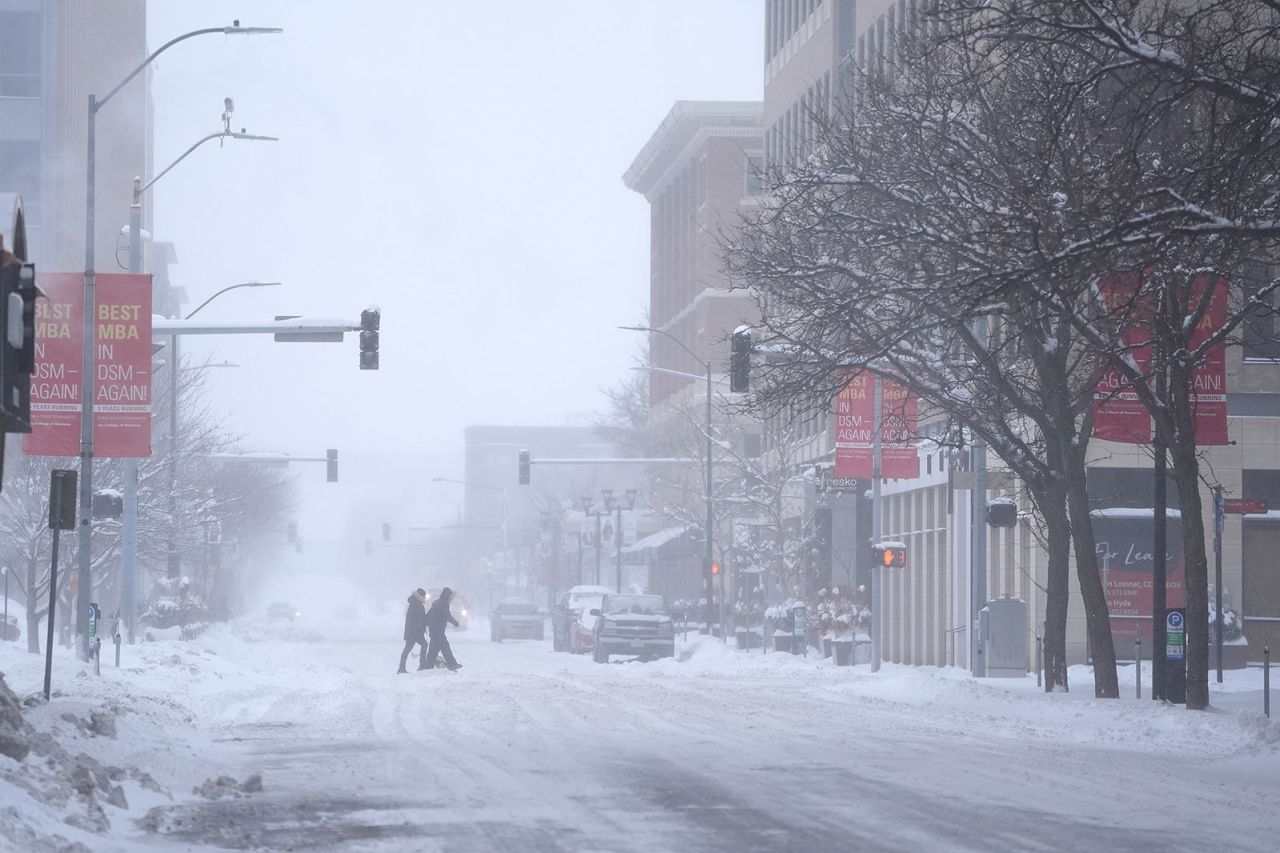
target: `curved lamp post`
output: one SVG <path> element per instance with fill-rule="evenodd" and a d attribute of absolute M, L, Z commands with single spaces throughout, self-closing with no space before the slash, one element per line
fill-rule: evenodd
<path fill-rule="evenodd" d="M 707 602 L 706 633 L 712 634 L 712 614 L 714 599 L 714 588 L 711 568 L 714 561 L 713 530 L 714 524 L 713 495 L 713 473 L 712 402 L 713 380 L 710 360 L 701 358 L 680 340 L 668 332 L 661 329 L 645 326 L 619 326 L 624 330 L 645 332 L 662 335 L 672 341 L 698 362 L 702 363 L 705 371 L 706 393 L 705 492 L 705 552 L 704 573 L 706 580 L 706 594 Z M 692 378 L 696 378 L 695 374 L 683 374 Z M 663 368 L 662 372 L 677 373 Z"/>
<path fill-rule="evenodd" d="M 96 279 L 94 246 L 96 202 L 95 195 L 96 173 L 96 117 L 98 112 L 130 82 L 147 68 L 159 55 L 180 42 L 202 35 L 249 35 L 282 33 L 280 28 L 241 27 L 237 19 L 231 26 L 194 30 L 171 39 L 150 54 L 119 83 L 101 98 L 91 93 L 88 97 L 87 128 L 85 261 L 82 335 L 83 349 L 81 368 L 81 439 L 80 446 L 78 544 L 79 557 L 76 625 L 78 654 L 84 660 L 92 655 L 88 645 L 88 611 L 92 596 L 91 567 L 92 511 L 92 461 L 93 457 L 92 414 L 95 368 L 94 334 L 95 292 Z"/>

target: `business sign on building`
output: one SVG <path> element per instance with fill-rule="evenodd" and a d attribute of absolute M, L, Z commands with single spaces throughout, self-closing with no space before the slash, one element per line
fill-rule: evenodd
<path fill-rule="evenodd" d="M 1154 573 L 1153 544 L 1154 534 L 1154 513 L 1150 508 L 1115 508 L 1096 510 L 1092 514 L 1095 548 L 1116 649 L 1130 649 L 1138 637 L 1150 649 L 1153 607 Z M 1166 556 L 1166 605 L 1179 608 L 1185 601 L 1185 565 L 1183 556 L 1180 517 L 1172 512 L 1167 515 Z"/>
<path fill-rule="evenodd" d="M 870 372 L 851 372 L 835 400 L 836 439 L 835 444 L 835 478 L 871 478 L 873 473 L 874 402 L 875 378 Z M 881 455 L 881 477 L 885 479 L 911 479 L 919 476 L 919 459 L 916 449 L 918 418 L 918 398 L 906 388 L 892 380 L 881 379 L 881 414 L 880 433 Z"/>
<path fill-rule="evenodd" d="M 150 275 L 99 273 L 96 277 L 94 324 L 93 453 L 99 457 L 144 457 L 150 455 L 151 394 L 152 288 Z M 37 273 L 37 284 L 47 297 L 38 301 L 36 310 L 35 369 L 31 381 L 31 408 L 32 432 L 24 436 L 23 449 L 28 455 L 75 456 L 80 452 L 83 334 L 83 275 L 78 273 Z"/>

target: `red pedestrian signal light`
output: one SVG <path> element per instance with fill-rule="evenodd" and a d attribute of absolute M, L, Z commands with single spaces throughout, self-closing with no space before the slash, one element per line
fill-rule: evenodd
<path fill-rule="evenodd" d="M 900 543 L 881 543 L 873 546 L 873 560 L 875 565 L 884 568 L 904 568 L 906 564 L 906 546 Z"/>
<path fill-rule="evenodd" d="M 720 574 L 721 568 L 719 562 L 712 562 L 711 564 L 710 571 L 712 576 L 716 576 Z"/>

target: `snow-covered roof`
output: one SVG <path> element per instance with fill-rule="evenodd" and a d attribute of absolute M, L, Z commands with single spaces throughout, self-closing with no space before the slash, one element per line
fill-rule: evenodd
<path fill-rule="evenodd" d="M 646 550 L 657 549 L 679 538 L 689 530 L 689 526 L 681 525 L 665 528 L 641 538 L 631 545 L 623 548 L 623 553 L 640 553 Z"/>
<path fill-rule="evenodd" d="M 1155 511 L 1151 508 L 1113 507 L 1114 508 L 1095 509 L 1090 512 L 1090 516 L 1096 518 L 1153 518 Z M 1181 513 L 1179 509 L 1166 508 L 1166 518 L 1181 518 Z"/>

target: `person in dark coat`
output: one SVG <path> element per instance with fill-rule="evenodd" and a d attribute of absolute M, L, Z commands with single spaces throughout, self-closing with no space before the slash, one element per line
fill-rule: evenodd
<path fill-rule="evenodd" d="M 443 654 L 447 669 L 456 670 L 462 666 L 455 660 L 445 634 L 446 624 L 451 622 L 456 628 L 460 625 L 450 614 L 450 604 L 453 594 L 451 588 L 445 587 L 426 613 L 426 624 L 430 639 L 430 647 L 423 666 L 429 669 L 434 667 L 439 654 Z"/>
<path fill-rule="evenodd" d="M 408 656 L 415 645 L 420 645 L 419 662 L 419 670 L 427 669 L 426 660 L 428 644 L 424 634 L 427 623 L 425 604 L 426 593 L 423 588 L 418 588 L 408 598 L 408 607 L 405 619 L 404 635 L 405 645 L 403 649 L 397 674 L 408 672 L 405 666 Z"/>

